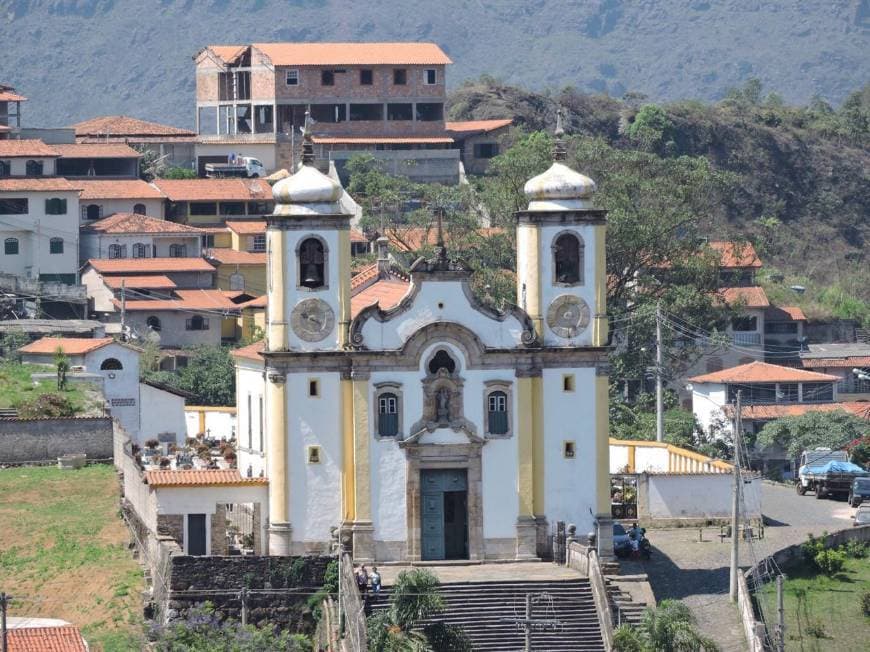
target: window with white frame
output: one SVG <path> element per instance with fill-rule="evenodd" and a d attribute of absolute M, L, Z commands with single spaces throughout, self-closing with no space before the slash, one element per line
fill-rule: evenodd
<path fill-rule="evenodd" d="M 265 233 L 254 235 L 251 239 L 251 251 L 258 252 L 262 252 L 266 251 L 266 237 Z"/>
<path fill-rule="evenodd" d="M 296 69 L 290 69 L 286 71 L 286 76 L 285 78 L 287 86 L 295 86 L 299 85 L 299 71 Z"/>
<path fill-rule="evenodd" d="M 437 69 L 424 69 L 424 83 L 427 85 L 435 85 L 437 82 Z"/>
<path fill-rule="evenodd" d="M 511 435 L 511 384 L 507 381 L 488 381 L 484 395 L 484 407 L 486 418 L 486 436 L 504 437 Z"/>

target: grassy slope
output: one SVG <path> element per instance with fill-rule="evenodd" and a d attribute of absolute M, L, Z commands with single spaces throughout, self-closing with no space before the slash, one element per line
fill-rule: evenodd
<path fill-rule="evenodd" d="M 861 610 L 860 598 L 863 591 L 870 591 L 870 558 L 858 559 L 849 558 L 843 572 L 832 578 L 816 574 L 804 567 L 794 567 L 786 570 L 788 578 L 785 583 L 784 603 L 786 623 L 786 651 L 803 650 L 810 652 L 817 650 L 836 650 L 840 652 L 856 652 L 866 650 L 870 634 L 870 618 L 864 616 Z M 776 587 L 771 581 L 762 592 L 764 611 L 769 623 L 776 620 Z M 806 633 L 807 614 L 811 623 L 822 625 L 827 638 L 813 638 Z M 796 592 L 799 588 L 806 591 L 806 614 L 801 610 L 800 629 L 797 621 L 798 600 Z"/>
<path fill-rule="evenodd" d="M 0 408 L 16 407 L 21 403 L 46 393 L 53 393 L 57 392 L 56 382 L 49 380 L 41 381 L 34 383 L 31 379 L 31 374 L 38 372 L 54 373 L 54 368 L 50 366 L 36 365 L 24 365 L 3 360 L 0 364 Z M 68 387 L 63 393 L 71 402 L 76 409 L 77 413 L 89 413 L 95 408 L 93 395 L 81 385 L 74 383 L 68 383 Z"/>
<path fill-rule="evenodd" d="M 61 471 L 53 467 L 0 469 L 0 571 L 0 586 L 16 598 L 9 615 L 62 618 L 81 627 L 93 650 L 121 651 L 140 649 L 141 634 L 140 593 L 143 587 L 141 570 L 127 549 L 127 530 L 117 514 L 117 479 L 112 466 L 95 465 L 78 471 Z"/>

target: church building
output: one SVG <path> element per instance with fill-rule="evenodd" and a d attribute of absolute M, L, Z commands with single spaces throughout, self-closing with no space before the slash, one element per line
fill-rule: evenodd
<path fill-rule="evenodd" d="M 469 285 L 470 269 L 447 250 L 441 237 L 435 257 L 414 262 L 407 277 L 380 270 L 386 292 L 357 292 L 351 279 L 350 216 L 341 210 L 341 184 L 316 169 L 309 135 L 299 171 L 274 185 L 275 211 L 267 220 L 268 292 L 265 341 L 236 351 L 239 461 L 240 473 L 266 476 L 269 488 L 268 551 L 275 555 L 328 552 L 336 535 L 351 543 L 354 559 L 379 561 L 532 559 L 548 555 L 548 534 L 558 520 L 576 525 L 579 535 L 597 531 L 601 552 L 608 555 L 611 537 L 609 484 L 607 326 L 605 299 L 605 211 L 593 206 L 594 181 L 565 166 L 565 150 L 558 127 L 553 166 L 527 183 L 528 209 L 517 213 L 517 302 L 498 312 L 478 302 Z"/>

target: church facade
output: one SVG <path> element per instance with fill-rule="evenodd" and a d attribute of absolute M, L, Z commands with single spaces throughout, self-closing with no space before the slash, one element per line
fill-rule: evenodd
<path fill-rule="evenodd" d="M 500 312 L 479 304 L 469 286 L 470 270 L 441 244 L 434 259 L 415 261 L 404 288 L 394 280 L 384 281 L 398 298 L 387 302 L 372 286 L 371 301 L 358 302 L 351 283 L 349 231 L 351 216 L 341 212 L 339 183 L 315 170 L 308 145 L 300 171 L 274 185 L 275 211 L 267 220 L 268 294 L 265 342 L 236 354 L 241 474 L 266 475 L 269 485 L 268 535 L 270 555 L 328 552 L 336 534 L 352 544 L 354 559 L 379 561 L 529 559 L 547 555 L 547 536 L 555 521 L 575 524 L 581 535 L 598 529 L 603 554 L 610 546 L 608 432 L 607 324 L 605 310 L 605 213 L 592 205 L 594 182 L 564 165 L 564 149 L 557 144 L 552 167 L 526 185 L 529 207 L 517 215 L 517 301 Z"/>

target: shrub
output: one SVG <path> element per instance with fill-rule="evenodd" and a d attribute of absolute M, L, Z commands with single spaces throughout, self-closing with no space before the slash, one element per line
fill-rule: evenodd
<path fill-rule="evenodd" d="M 819 569 L 826 575 L 831 576 L 841 571 L 845 565 L 846 559 L 846 554 L 839 550 L 829 549 L 819 552 L 814 558 L 814 562 Z"/>
<path fill-rule="evenodd" d="M 827 633 L 824 627 L 824 624 L 820 621 L 812 621 L 806 626 L 806 631 L 808 635 L 814 638 L 821 639 L 827 638 Z"/>
<path fill-rule="evenodd" d="M 850 540 L 840 548 L 849 557 L 859 559 L 866 557 L 867 553 L 867 544 L 864 542 L 854 540 Z"/>
<path fill-rule="evenodd" d="M 62 395 L 54 393 L 46 393 L 31 399 L 21 402 L 17 407 L 19 417 L 23 419 L 28 419 L 58 417 L 73 417 L 76 411 L 75 408 L 68 398 Z"/>
<path fill-rule="evenodd" d="M 159 440 L 153 438 L 151 439 L 146 440 L 145 444 L 146 448 L 153 449 L 155 449 L 159 447 Z"/>
<path fill-rule="evenodd" d="M 864 591 L 861 596 L 861 604 L 862 610 L 864 615 L 870 617 L 870 591 Z"/>
<path fill-rule="evenodd" d="M 816 555 L 825 550 L 824 539 L 828 532 L 823 532 L 822 538 L 815 538 L 812 534 L 808 534 L 807 542 L 802 543 L 801 550 L 805 560 L 809 562 L 814 563 Z"/>

